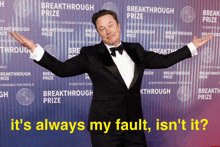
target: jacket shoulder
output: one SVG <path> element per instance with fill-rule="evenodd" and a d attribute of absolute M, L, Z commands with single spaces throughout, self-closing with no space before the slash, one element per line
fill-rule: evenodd
<path fill-rule="evenodd" d="M 135 46 L 136 45 L 140 45 L 141 47 L 140 43 L 136 42 L 133 43 L 129 42 L 122 42 L 123 44 L 128 45 Z"/>
<path fill-rule="evenodd" d="M 92 46 L 86 46 L 82 47 L 81 51 L 80 52 L 80 53 L 85 54 L 92 54 L 98 50 L 100 46 L 100 44 L 96 44 Z"/>
<path fill-rule="evenodd" d="M 134 43 L 126 42 L 122 42 L 126 47 L 138 49 L 143 49 L 142 45 L 139 43 Z"/>

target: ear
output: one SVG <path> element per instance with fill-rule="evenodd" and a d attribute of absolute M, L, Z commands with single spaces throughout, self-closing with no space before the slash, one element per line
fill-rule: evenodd
<path fill-rule="evenodd" d="M 118 21 L 119 32 L 120 30 L 121 26 L 120 28 L 120 23 Z"/>

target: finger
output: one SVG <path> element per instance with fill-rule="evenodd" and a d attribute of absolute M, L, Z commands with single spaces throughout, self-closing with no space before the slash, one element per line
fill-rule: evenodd
<path fill-rule="evenodd" d="M 212 34 L 208 36 L 208 38 L 209 40 L 214 37 L 214 34 Z"/>
<path fill-rule="evenodd" d="M 24 44 L 30 41 L 29 39 L 28 39 L 24 36 L 22 36 L 17 32 L 19 38 L 21 39 L 23 44 Z"/>
<path fill-rule="evenodd" d="M 215 34 L 210 34 L 212 35 L 208 35 L 202 38 L 203 39 L 201 40 L 206 42 L 210 40 L 214 35 Z"/>
<path fill-rule="evenodd" d="M 16 37 L 17 36 L 14 32 L 10 31 L 8 32 L 14 37 L 15 36 Z"/>
<path fill-rule="evenodd" d="M 9 32 L 12 37 L 19 42 L 20 42 L 19 39 L 20 41 L 19 37 L 13 32 L 11 31 Z"/>
<path fill-rule="evenodd" d="M 204 38 L 207 39 L 208 39 L 208 40 L 212 38 L 214 35 L 215 34 L 210 34 L 212 35 L 208 35 Z"/>
<path fill-rule="evenodd" d="M 196 40 L 196 36 L 194 36 L 192 41 Z"/>
<path fill-rule="evenodd" d="M 18 32 L 16 32 L 18 37 L 23 41 L 21 42 L 24 42 L 24 38 L 26 37 L 20 35 Z"/>

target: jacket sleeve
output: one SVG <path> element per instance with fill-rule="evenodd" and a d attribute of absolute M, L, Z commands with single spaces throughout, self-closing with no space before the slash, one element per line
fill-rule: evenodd
<path fill-rule="evenodd" d="M 189 58 L 191 57 L 191 53 L 188 47 L 186 46 L 182 47 L 184 48 L 179 49 L 176 51 L 166 55 L 164 55 L 149 51 L 145 51 L 141 45 L 139 43 L 138 46 L 140 46 L 141 50 L 141 55 L 140 53 L 142 63 L 144 64 L 144 68 L 156 69 L 161 68 L 167 68 L 187 58 Z"/>
<path fill-rule="evenodd" d="M 36 63 L 45 68 L 49 70 L 56 75 L 60 77 L 67 77 L 74 76 L 85 73 L 86 71 L 86 62 L 87 58 L 84 47 L 82 48 L 79 55 L 76 56 L 67 60 L 64 62 L 62 62 L 58 60 L 45 51 L 45 52 L 42 58 L 39 62 L 35 61 Z"/>

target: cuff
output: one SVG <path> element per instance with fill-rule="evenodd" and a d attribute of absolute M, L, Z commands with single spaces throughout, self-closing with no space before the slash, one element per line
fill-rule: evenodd
<path fill-rule="evenodd" d="M 192 57 L 196 55 L 198 55 L 198 54 L 197 50 L 195 46 L 192 42 L 187 45 L 191 53 Z"/>
<path fill-rule="evenodd" d="M 39 44 L 35 44 L 38 46 L 34 49 L 34 52 L 32 53 L 30 53 L 30 59 L 35 59 L 33 60 L 40 61 L 41 60 L 43 56 L 45 51 L 44 50 Z"/>

